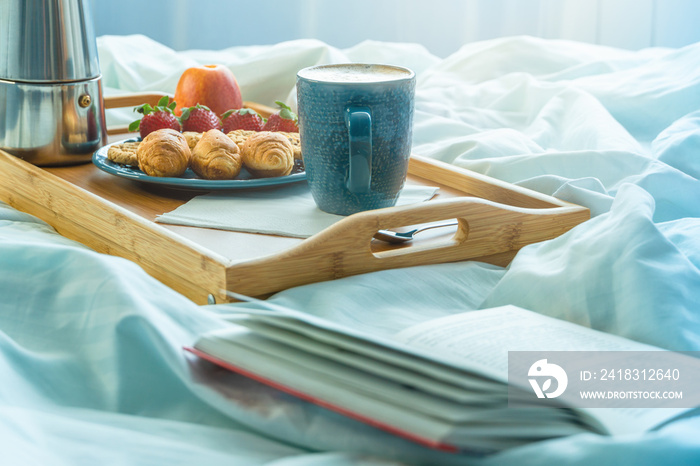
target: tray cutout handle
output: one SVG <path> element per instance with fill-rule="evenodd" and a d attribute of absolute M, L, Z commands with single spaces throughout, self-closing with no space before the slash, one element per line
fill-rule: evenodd
<path fill-rule="evenodd" d="M 362 212 L 347 217 L 284 253 L 244 263 L 233 264 L 227 271 L 227 289 L 252 296 L 261 296 L 291 287 L 386 269 L 475 259 L 504 267 L 523 246 L 559 236 L 589 218 L 588 210 L 574 205 L 542 209 L 516 207 L 474 197 L 463 197 Z M 460 218 L 458 233 L 444 245 L 401 247 L 376 254 L 372 252 L 371 241 L 378 230 L 442 220 Z"/>
<path fill-rule="evenodd" d="M 423 250 L 437 250 L 454 247 L 466 241 L 468 237 L 469 228 L 469 224 L 465 218 L 445 218 L 443 221 L 456 222 L 456 230 L 454 225 L 450 225 L 434 229 L 432 234 L 418 233 L 414 239 L 403 243 L 391 243 L 380 240 L 370 240 L 370 251 L 375 258 L 379 259 L 406 254 L 411 254 L 418 249 Z M 403 227 L 423 226 L 423 224 L 394 226 L 389 229 L 394 230 Z M 441 229 L 445 232 L 439 233 Z M 450 231 L 452 236 L 448 236 Z"/>

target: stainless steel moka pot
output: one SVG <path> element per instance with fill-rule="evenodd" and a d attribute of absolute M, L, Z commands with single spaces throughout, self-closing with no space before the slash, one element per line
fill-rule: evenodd
<path fill-rule="evenodd" d="M 89 0 L 0 0 L 0 148 L 35 165 L 44 166 L 70 165 L 90 161 L 93 152 L 107 141 L 100 71 L 93 25 L 89 9 Z"/>

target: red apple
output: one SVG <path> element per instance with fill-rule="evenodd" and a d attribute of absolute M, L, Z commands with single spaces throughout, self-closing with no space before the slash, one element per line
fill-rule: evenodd
<path fill-rule="evenodd" d="M 183 108 L 191 107 L 198 104 L 206 106 L 219 116 L 229 109 L 237 109 L 242 107 L 243 103 L 240 88 L 234 75 L 227 67 L 220 65 L 205 65 L 203 66 L 189 68 L 182 73 L 176 88 L 174 99 L 177 103 L 175 114 L 179 116 Z"/>

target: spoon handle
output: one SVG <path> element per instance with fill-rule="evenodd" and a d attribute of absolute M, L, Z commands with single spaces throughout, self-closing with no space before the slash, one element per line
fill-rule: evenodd
<path fill-rule="evenodd" d="M 430 229 L 439 228 L 458 225 L 457 220 L 450 220 L 452 221 L 443 222 L 431 225 L 420 227 L 407 232 L 397 232 L 390 230 L 379 230 L 374 236 L 375 239 L 390 243 L 401 243 L 410 241 L 414 239 L 415 234 Z"/>
<path fill-rule="evenodd" d="M 453 220 L 449 221 L 436 224 L 420 227 L 415 229 L 410 232 L 412 237 L 416 234 L 423 231 L 436 228 L 441 228 L 450 226 L 454 226 L 458 225 L 458 221 L 456 220 Z"/>

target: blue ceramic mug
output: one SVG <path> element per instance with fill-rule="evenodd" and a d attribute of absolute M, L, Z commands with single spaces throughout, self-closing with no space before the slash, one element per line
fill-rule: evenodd
<path fill-rule="evenodd" d="M 396 66 L 373 64 L 342 64 L 315 66 L 300 70 L 297 75 L 297 100 L 301 145 L 308 183 L 315 202 L 320 209 L 333 214 L 348 215 L 361 211 L 394 206 L 406 178 L 411 148 L 415 85 L 415 73 L 408 69 Z"/>

